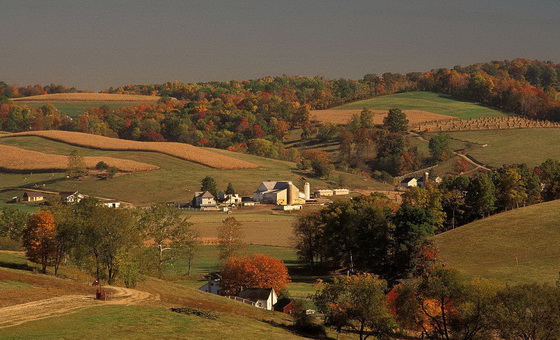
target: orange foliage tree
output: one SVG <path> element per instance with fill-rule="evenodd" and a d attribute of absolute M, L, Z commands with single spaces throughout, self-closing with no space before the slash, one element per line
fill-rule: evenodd
<path fill-rule="evenodd" d="M 272 288 L 277 292 L 285 288 L 290 279 L 287 269 L 283 261 L 261 254 L 255 254 L 249 257 L 232 257 L 224 266 L 222 270 L 222 288 L 227 292 L 231 294 L 239 293 L 239 289 L 248 288 Z"/>
<path fill-rule="evenodd" d="M 52 214 L 46 211 L 42 211 L 31 216 L 29 223 L 23 233 L 23 244 L 26 249 L 26 255 L 30 261 L 41 264 L 42 268 L 42 272 L 46 272 L 47 267 L 54 259 L 56 252 L 56 227 L 54 218 Z"/>

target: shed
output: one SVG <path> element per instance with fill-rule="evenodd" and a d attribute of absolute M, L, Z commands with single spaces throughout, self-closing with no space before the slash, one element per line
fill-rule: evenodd
<path fill-rule="evenodd" d="M 23 199 L 21 200 L 29 202 L 42 201 L 44 200 L 44 194 L 42 193 L 37 192 L 33 192 L 26 191 L 23 195 Z"/>
<path fill-rule="evenodd" d="M 274 306 L 274 310 L 288 314 L 292 314 L 294 311 L 294 301 L 288 298 L 282 298 L 278 300 L 278 301 Z"/>

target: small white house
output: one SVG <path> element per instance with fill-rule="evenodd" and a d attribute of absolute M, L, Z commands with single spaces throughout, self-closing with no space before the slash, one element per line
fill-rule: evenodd
<path fill-rule="evenodd" d="M 98 204 L 105 206 L 105 207 L 114 208 L 118 208 L 121 206 L 121 202 L 116 200 L 109 200 L 105 201 L 102 201 Z"/>
<path fill-rule="evenodd" d="M 25 191 L 23 195 L 23 201 L 31 202 L 42 201 L 44 200 L 44 193 L 34 192 Z"/>
<path fill-rule="evenodd" d="M 278 299 L 276 292 L 271 288 L 265 289 L 267 288 L 250 288 L 239 292 L 238 297 L 251 301 L 255 302 L 255 307 L 261 308 L 269 310 L 273 310 L 276 303 L 277 303 Z"/>
<path fill-rule="evenodd" d="M 81 202 L 85 197 L 85 196 L 81 194 L 77 191 L 73 192 L 63 192 L 59 193 L 62 202 L 66 204 L 72 204 Z"/>
<path fill-rule="evenodd" d="M 218 272 L 214 272 L 205 276 L 208 281 L 208 282 L 203 285 L 203 286 L 199 288 L 199 290 L 210 293 L 214 294 L 221 295 L 221 288 L 222 290 L 221 283 L 221 276 Z"/>
<path fill-rule="evenodd" d="M 413 187 L 417 187 L 418 185 L 417 178 L 413 177 L 406 177 L 408 178 L 404 178 L 400 183 L 400 186 L 407 188 Z"/>
<path fill-rule="evenodd" d="M 194 206 L 201 209 L 202 210 L 218 210 L 217 204 L 215 199 L 214 197 L 210 192 L 206 191 L 202 192 L 203 191 L 199 192 L 195 192 L 193 203 Z"/>

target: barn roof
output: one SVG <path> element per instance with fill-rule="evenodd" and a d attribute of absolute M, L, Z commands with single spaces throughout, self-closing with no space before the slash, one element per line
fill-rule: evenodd
<path fill-rule="evenodd" d="M 35 192 L 25 191 L 24 194 L 25 195 L 28 197 L 43 197 L 44 195 L 43 193 Z"/>
<path fill-rule="evenodd" d="M 284 297 L 284 298 L 279 299 L 277 303 L 274 306 L 275 308 L 282 309 L 291 303 L 292 303 L 292 300 Z"/>

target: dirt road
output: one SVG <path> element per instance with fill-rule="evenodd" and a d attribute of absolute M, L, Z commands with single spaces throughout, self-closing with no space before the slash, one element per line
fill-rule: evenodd
<path fill-rule="evenodd" d="M 89 295 L 68 295 L 16 305 L 0 308 L 0 329 L 19 325 L 28 322 L 42 319 L 50 317 L 63 315 L 75 312 L 84 308 L 103 305 L 132 305 L 144 302 L 155 301 L 159 300 L 159 296 L 145 292 L 121 287 L 108 286 L 104 286 L 107 290 L 107 301 L 94 300 L 94 296 Z"/>

